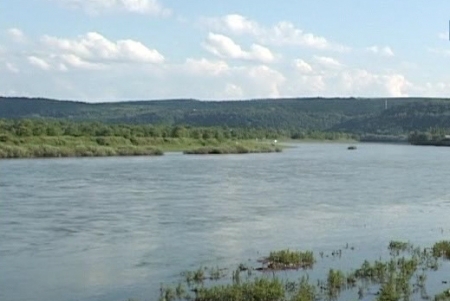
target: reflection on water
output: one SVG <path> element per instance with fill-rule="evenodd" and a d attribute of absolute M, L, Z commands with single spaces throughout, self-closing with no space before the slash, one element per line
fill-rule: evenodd
<path fill-rule="evenodd" d="M 357 265 L 365 258 L 376 258 L 384 252 L 390 239 L 408 240 L 423 245 L 450 238 L 450 194 L 448 187 L 450 176 L 450 149 L 401 145 L 361 144 L 356 151 L 349 152 L 342 144 L 300 144 L 280 154 L 209 156 L 187 156 L 171 154 L 158 158 L 110 158 L 0 161 L 0 300 L 124 300 L 130 297 L 146 300 L 158 295 L 160 282 L 177 281 L 180 271 L 206 265 L 233 266 L 242 261 L 258 258 L 270 250 L 284 248 L 329 251 L 342 247 L 347 243 L 356 247 L 360 257 L 335 264 Z"/>

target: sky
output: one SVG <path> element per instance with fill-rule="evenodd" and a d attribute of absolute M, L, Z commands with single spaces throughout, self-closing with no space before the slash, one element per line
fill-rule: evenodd
<path fill-rule="evenodd" d="M 353 0 L 290 1 L 286 0 L 214 0 L 0 0 L 0 96 L 42 97 L 93 102 L 185 98 L 208 100 L 233 100 L 263 98 L 294 97 L 402 97 L 410 96 L 450 97 L 450 44 L 449 37 L 450 1 L 388 0 L 367 1 Z"/>

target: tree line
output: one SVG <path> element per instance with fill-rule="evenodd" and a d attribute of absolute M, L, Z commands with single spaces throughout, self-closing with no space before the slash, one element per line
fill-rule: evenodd
<path fill-rule="evenodd" d="M 252 128 L 248 127 L 234 128 L 213 126 L 211 127 L 198 127 L 186 125 L 160 125 L 140 124 L 136 125 L 130 124 L 111 124 L 99 122 L 78 122 L 62 120 L 46 119 L 4 119 L 0 121 L 0 142 L 5 141 L 10 137 L 36 137 L 47 136 L 54 137 L 59 136 L 82 137 L 120 137 L 128 139 L 133 138 L 179 138 L 228 140 L 233 139 L 281 139 L 279 138 L 334 140 L 343 139 L 354 139 L 358 137 L 353 135 L 339 132 L 328 132 L 312 130 L 291 129 Z"/>

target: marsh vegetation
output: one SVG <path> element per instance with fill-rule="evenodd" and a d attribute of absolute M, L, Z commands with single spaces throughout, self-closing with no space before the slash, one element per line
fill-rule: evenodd
<path fill-rule="evenodd" d="M 231 129 L 224 127 L 199 127 L 138 125 L 114 124 L 115 125 L 90 122 L 78 122 L 30 119 L 32 120 L 0 120 L 0 158 L 72 157 L 141 156 L 160 155 L 168 151 L 181 151 L 187 154 L 241 154 L 252 153 L 281 152 L 282 148 L 273 143 L 274 137 L 283 136 L 283 133 L 271 130 L 255 129 Z"/>
<path fill-rule="evenodd" d="M 202 268 L 195 271 L 182 273 L 185 279 L 173 287 L 167 286 L 161 286 L 159 301 L 189 300 L 200 301 L 305 301 L 334 300 L 364 300 L 391 301 L 426 300 L 444 301 L 450 299 L 450 292 L 445 279 L 439 283 L 430 283 L 430 278 L 436 282 L 436 277 L 431 277 L 443 264 L 448 258 L 447 253 L 450 249 L 450 241 L 441 241 L 428 248 L 416 247 L 407 242 L 397 241 L 391 241 L 387 248 L 390 254 L 388 258 L 372 261 L 366 260 L 356 269 L 343 270 L 330 268 L 327 272 L 319 276 L 311 277 L 309 269 L 313 269 L 316 260 L 312 251 L 297 251 L 287 250 L 273 251 L 267 256 L 255 261 L 263 266 L 247 266 L 241 263 L 236 269 Z M 338 260 L 342 257 L 342 250 L 337 250 L 328 255 L 321 254 L 321 260 L 330 255 Z M 429 284 L 433 284 L 433 288 L 442 287 L 440 291 L 432 292 L 428 290 Z M 349 256 L 355 250 L 346 248 Z M 217 277 L 207 276 L 209 270 L 209 275 L 217 275 Z"/>

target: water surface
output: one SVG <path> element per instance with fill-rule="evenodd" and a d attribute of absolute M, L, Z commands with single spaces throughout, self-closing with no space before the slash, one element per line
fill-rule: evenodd
<path fill-rule="evenodd" d="M 407 240 L 425 246 L 441 239 L 450 239 L 450 168 L 450 148 L 416 147 L 403 145 L 359 144 L 357 151 L 348 151 L 344 144 L 298 144 L 279 154 L 188 156 L 173 154 L 157 157 L 16 160 L 0 161 L 0 300 L 111 300 L 124 300 L 130 297 L 154 301 L 158 296 L 160 283 L 175 283 L 180 279 L 179 272 L 207 265 L 233 267 L 243 261 L 254 260 L 274 249 L 308 249 L 328 252 L 348 244 L 355 247 L 354 253 L 346 259 L 326 264 L 347 267 L 359 265 L 366 258 L 377 258 L 386 254 L 386 246 L 391 239 Z"/>

